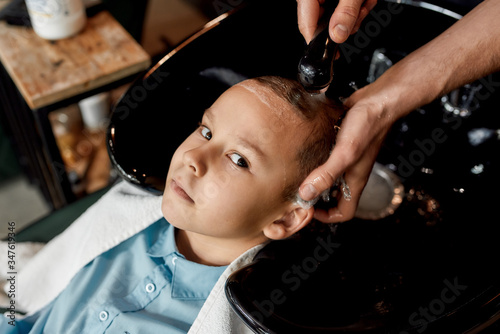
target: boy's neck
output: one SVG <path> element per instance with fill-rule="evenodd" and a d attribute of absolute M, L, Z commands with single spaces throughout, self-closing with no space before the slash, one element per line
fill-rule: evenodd
<path fill-rule="evenodd" d="M 239 241 L 224 241 L 208 236 L 183 230 L 177 229 L 175 231 L 175 237 L 177 248 L 179 251 L 187 260 L 201 264 L 211 266 L 224 266 L 229 264 L 244 252 L 249 249 L 265 241 L 265 239 L 246 244 Z"/>

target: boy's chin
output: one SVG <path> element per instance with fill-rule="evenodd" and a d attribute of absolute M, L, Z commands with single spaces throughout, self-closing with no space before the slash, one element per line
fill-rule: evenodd
<path fill-rule="evenodd" d="M 168 223 L 173 226 L 179 229 L 184 229 L 183 226 L 185 225 L 183 220 L 172 208 L 167 205 L 166 206 L 163 200 L 162 203 L 161 209 L 163 216 Z"/>

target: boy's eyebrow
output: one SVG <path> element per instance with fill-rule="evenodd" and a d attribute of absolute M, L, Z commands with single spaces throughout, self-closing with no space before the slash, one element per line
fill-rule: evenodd
<path fill-rule="evenodd" d="M 205 115 L 208 119 L 212 120 L 212 115 L 213 113 L 211 108 L 207 108 L 207 110 L 206 108 L 203 115 L 205 118 Z"/>
<path fill-rule="evenodd" d="M 246 148 L 255 152 L 258 157 L 262 159 L 266 156 L 260 147 L 254 143 L 247 140 L 247 139 L 240 136 L 236 136 L 239 144 Z M 205 110 L 204 116 L 205 116 L 212 122 L 214 118 L 214 114 L 210 107 L 209 108 Z"/>
<path fill-rule="evenodd" d="M 239 144 L 250 150 L 254 151 L 258 157 L 262 159 L 263 158 L 266 156 L 259 146 L 254 143 L 249 141 L 246 139 L 242 137 L 238 136 Z"/>

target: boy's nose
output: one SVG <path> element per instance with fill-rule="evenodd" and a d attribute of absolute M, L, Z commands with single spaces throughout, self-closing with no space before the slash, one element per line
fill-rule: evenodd
<path fill-rule="evenodd" d="M 199 177 L 204 175 L 205 174 L 207 169 L 206 162 L 204 161 L 203 154 L 199 148 L 195 148 L 187 151 L 184 153 L 183 158 L 184 165 L 189 168 L 193 171 L 195 175 Z"/>

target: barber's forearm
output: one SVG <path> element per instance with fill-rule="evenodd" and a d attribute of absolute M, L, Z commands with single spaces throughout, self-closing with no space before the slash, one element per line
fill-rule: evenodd
<path fill-rule="evenodd" d="M 490 73 L 500 70 L 500 0 L 485 0 L 455 24 L 436 38 L 406 57 L 386 72 L 386 77 L 382 76 L 379 85 L 388 85 L 388 93 L 393 94 L 389 100 L 395 104 L 388 107 L 398 118 L 456 88 L 480 78 Z"/>
<path fill-rule="evenodd" d="M 422 48 L 424 55 L 430 56 L 434 62 L 441 62 L 444 69 L 443 85 L 440 95 L 500 69 L 500 0 L 485 0 L 455 24 L 427 45 Z"/>

